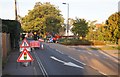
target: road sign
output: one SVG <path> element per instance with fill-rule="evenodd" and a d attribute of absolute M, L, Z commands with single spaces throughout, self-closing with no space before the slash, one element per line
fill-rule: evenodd
<path fill-rule="evenodd" d="M 40 47 L 40 42 L 38 41 L 31 41 L 30 44 L 31 47 Z"/>
<path fill-rule="evenodd" d="M 20 46 L 20 52 L 21 52 L 25 49 L 27 49 L 27 51 L 31 51 L 30 45 L 29 44 L 27 40 L 25 38 L 22 42 L 22 44 Z"/>
<path fill-rule="evenodd" d="M 29 47 L 25 48 L 25 47 L 21 48 L 20 47 L 20 52 L 21 52 L 25 49 L 27 49 L 27 51 L 31 51 L 31 48 Z"/>
<path fill-rule="evenodd" d="M 20 55 L 17 60 L 17 62 L 30 62 L 34 60 L 30 54 L 27 50 L 28 49 L 24 49 L 22 53 Z"/>
<path fill-rule="evenodd" d="M 25 38 L 22 42 L 22 45 L 21 43 L 20 48 L 25 48 L 30 47 L 29 43 L 28 42 Z"/>

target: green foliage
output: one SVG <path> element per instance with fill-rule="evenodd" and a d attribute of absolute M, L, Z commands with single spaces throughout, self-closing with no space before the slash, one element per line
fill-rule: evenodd
<path fill-rule="evenodd" d="M 2 24 L 3 24 L 2 28 L 2 32 L 9 33 L 10 33 L 10 37 L 11 45 L 12 49 L 14 47 L 16 47 L 18 48 L 19 46 L 18 45 L 19 43 L 18 42 L 20 38 L 21 25 L 18 21 L 12 20 L 2 20 Z"/>
<path fill-rule="evenodd" d="M 108 40 L 113 41 L 117 43 L 118 43 L 118 39 L 120 39 L 120 12 L 116 13 L 115 13 L 110 16 L 106 22 L 107 26 L 108 25 L 106 29 L 106 33 L 107 33 L 110 39 Z"/>
<path fill-rule="evenodd" d="M 96 20 L 94 21 L 89 21 L 89 25 L 88 30 L 87 38 L 90 40 L 94 39 L 95 33 L 94 31 L 96 27 L 95 24 L 97 21 Z"/>
<path fill-rule="evenodd" d="M 12 20 L 2 20 L 2 24 L 3 24 L 2 28 L 2 32 L 10 33 L 15 34 L 19 34 L 21 30 L 21 25 L 18 21 Z"/>
<path fill-rule="evenodd" d="M 92 45 L 92 42 L 91 42 L 87 40 L 74 39 L 60 39 L 62 40 L 58 43 L 65 45 Z M 66 40 L 67 40 L 67 41 L 66 42 Z"/>
<path fill-rule="evenodd" d="M 94 23 L 95 23 L 94 21 L 92 24 L 92 21 L 89 27 L 89 33 L 87 34 L 87 38 L 91 40 L 95 40 L 106 41 L 110 41 L 115 43 L 118 44 L 118 39 L 120 39 L 120 11 L 119 13 L 115 13 L 111 15 L 108 19 L 108 21 L 107 19 L 105 24 L 101 24 L 101 26 L 100 27 L 96 29 L 95 27 L 96 27 Z"/>
<path fill-rule="evenodd" d="M 61 27 L 61 23 L 62 25 L 64 20 L 63 18 L 61 14 L 60 15 L 60 10 L 58 8 L 51 4 L 47 2 L 48 3 L 43 3 L 43 4 L 39 2 L 34 6 L 34 9 L 29 11 L 28 15 L 26 15 L 26 16 L 22 18 L 22 29 L 27 32 L 33 31 L 37 31 L 41 33 L 41 34 L 45 34 L 47 32 L 52 32 L 54 31 L 55 33 L 59 33 L 58 32 Z"/>
<path fill-rule="evenodd" d="M 72 32 L 76 35 L 83 37 L 85 37 L 88 32 L 88 24 L 85 19 L 80 19 L 76 18 L 75 22 L 72 24 L 74 25 L 72 29 Z"/>

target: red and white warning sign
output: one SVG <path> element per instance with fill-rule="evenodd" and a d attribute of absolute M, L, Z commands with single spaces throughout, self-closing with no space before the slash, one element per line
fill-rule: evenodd
<path fill-rule="evenodd" d="M 30 44 L 31 47 L 40 47 L 40 42 L 38 41 L 31 41 Z"/>
<path fill-rule="evenodd" d="M 20 46 L 20 52 L 21 52 L 25 49 L 27 49 L 27 51 L 31 51 L 30 45 L 29 44 L 27 40 L 25 38 L 22 42 L 22 44 Z"/>
<path fill-rule="evenodd" d="M 25 38 L 22 42 L 23 43 L 19 46 L 22 48 L 23 46 L 25 48 L 30 47 L 30 46 L 27 40 Z"/>
<path fill-rule="evenodd" d="M 24 49 L 22 53 L 20 55 L 17 60 L 17 62 L 30 62 L 34 60 L 33 58 L 27 50 L 28 49 Z"/>

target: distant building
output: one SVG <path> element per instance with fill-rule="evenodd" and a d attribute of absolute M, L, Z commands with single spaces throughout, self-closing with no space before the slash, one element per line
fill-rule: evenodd
<path fill-rule="evenodd" d="M 63 35 L 68 36 L 73 36 L 74 35 L 71 30 L 73 26 L 73 22 L 74 20 L 70 18 L 69 19 L 69 27 L 67 27 L 67 24 L 64 24 L 65 28 L 67 28 L 65 31 L 65 34 Z M 68 33 L 67 34 L 67 30 L 68 28 Z"/>
<path fill-rule="evenodd" d="M 97 29 L 101 27 L 103 25 L 101 24 L 95 24 L 96 28 Z"/>
<path fill-rule="evenodd" d="M 73 26 L 74 25 L 69 25 L 69 29 L 68 34 L 69 36 L 73 36 L 74 35 L 71 30 L 72 30 Z"/>
<path fill-rule="evenodd" d="M 68 33 L 67 34 L 67 29 L 65 31 L 64 37 L 65 36 L 70 36 L 74 35 L 71 30 L 73 26 L 74 25 L 69 25 L 68 29 Z M 68 28 L 67 27 L 67 24 L 64 24 L 65 28 Z"/>

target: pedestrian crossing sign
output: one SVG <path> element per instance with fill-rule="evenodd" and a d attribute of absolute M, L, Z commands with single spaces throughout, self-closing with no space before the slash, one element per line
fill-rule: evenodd
<path fill-rule="evenodd" d="M 24 49 L 22 53 L 20 55 L 17 60 L 17 62 L 30 62 L 34 60 L 33 58 L 27 50 L 28 49 Z"/>

